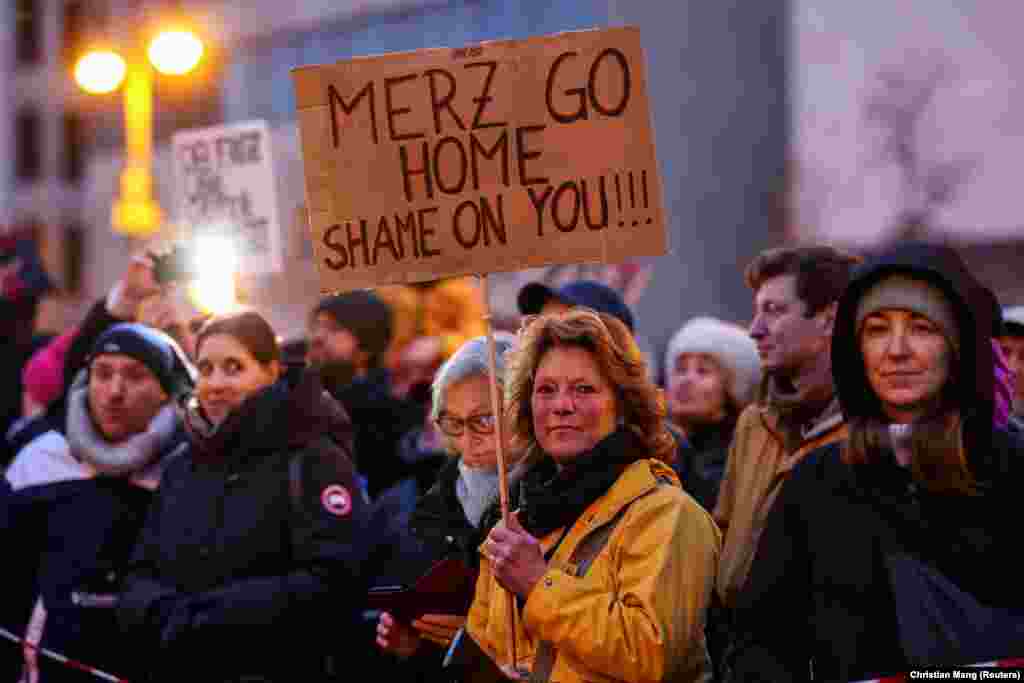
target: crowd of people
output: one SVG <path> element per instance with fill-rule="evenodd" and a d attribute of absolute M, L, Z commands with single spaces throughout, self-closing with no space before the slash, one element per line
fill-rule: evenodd
<path fill-rule="evenodd" d="M 1016 482 L 1024 452 L 1024 306 L 1004 306 L 949 247 L 917 243 L 894 246 L 864 258 L 826 246 L 780 247 L 762 252 L 743 273 L 753 299 L 750 324 L 697 314 L 670 338 L 660 375 L 637 342 L 635 315 L 616 287 L 593 280 L 527 285 L 517 294 L 522 326 L 487 337 L 480 291 L 467 279 L 328 295 L 310 311 L 304 337 L 284 341 L 257 310 L 196 317 L 156 280 L 152 256 L 133 257 L 119 282 L 78 324 L 55 336 L 34 336 L 32 321 L 47 278 L 4 270 L 0 314 L 4 348 L 0 527 L 8 552 L 0 620 L 0 678 L 27 683 L 94 680 L 103 672 L 128 681 L 328 681 L 367 675 L 407 683 L 492 681 L 676 683 L 822 681 L 852 683 L 929 666 L 954 666 L 1024 656 L 1024 598 L 1013 563 Z"/>

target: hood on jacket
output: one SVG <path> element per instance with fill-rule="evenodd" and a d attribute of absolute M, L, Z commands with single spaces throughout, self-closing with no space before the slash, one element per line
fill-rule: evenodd
<path fill-rule="evenodd" d="M 196 448 L 208 456 L 230 455 L 226 451 L 237 449 L 247 453 L 256 452 L 265 453 L 303 447 L 323 435 L 327 435 L 352 458 L 353 451 L 353 424 L 343 406 L 325 390 L 316 371 L 299 367 L 288 368 L 275 383 L 251 396 L 218 426 L 211 425 L 202 414 L 195 396 L 189 397 L 185 405 L 185 421 L 190 440 Z"/>
<path fill-rule="evenodd" d="M 897 273 L 923 280 L 939 288 L 952 306 L 961 343 L 953 379 L 956 396 L 960 397 L 960 409 L 966 428 L 979 435 L 991 432 L 994 401 L 994 359 L 990 337 L 993 324 L 991 306 L 983 286 L 968 270 L 958 254 L 950 247 L 918 243 L 905 243 L 869 258 L 855 269 L 850 283 L 839 301 L 832 342 L 831 359 L 837 394 L 846 419 L 879 417 L 883 415 L 881 403 L 869 383 L 860 351 L 856 326 L 856 309 L 866 292 L 881 279 Z"/>

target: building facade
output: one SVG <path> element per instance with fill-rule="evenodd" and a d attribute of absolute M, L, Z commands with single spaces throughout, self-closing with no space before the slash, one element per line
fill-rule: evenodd
<path fill-rule="evenodd" d="M 648 82 L 672 253 L 652 260 L 653 276 L 636 307 L 639 331 L 657 359 L 670 334 L 689 317 L 705 313 L 744 322 L 750 315 L 750 295 L 742 284 L 741 269 L 757 251 L 782 239 L 780 211 L 786 153 L 786 72 L 787 4 L 781 0 L 760 3 L 626 0 L 392 0 L 277 2 L 270 0 L 194 0 L 177 4 L 205 26 L 218 54 L 215 74 L 190 98 L 157 91 L 156 194 L 169 212 L 173 190 L 166 144 L 173 129 L 265 118 L 271 126 L 281 215 L 287 230 L 285 273 L 249 282 L 250 301 L 265 310 L 286 337 L 301 332 L 307 311 L 320 292 L 297 208 L 305 204 L 290 68 L 356 56 L 436 46 L 460 46 L 490 39 L 513 38 L 594 27 L 629 24 L 640 26 L 647 58 Z M 9 63 L 0 66 L 14 72 L 14 102 L 40 99 L 50 131 L 60 133 L 63 109 L 86 112 L 83 177 L 71 184 L 60 178 L 61 155 L 73 152 L 50 144 L 45 179 L 25 183 L 10 167 L 0 174 L 13 213 L 35 217 L 46 226 L 47 247 L 70 226 L 82 226 L 80 281 L 46 322 L 54 327 L 69 321 L 116 279 L 133 245 L 110 231 L 110 213 L 120 166 L 117 96 L 93 99 L 74 90 L 65 64 L 48 52 L 44 66 L 28 69 Z M 105 7 L 95 21 L 122 40 L 156 3 L 133 0 L 86 3 Z M 37 0 L 54 51 L 69 2 Z M 510 309 L 518 285 L 542 272 L 505 275 L 494 300 L 498 308 Z M 0 119 L 10 128 L 17 122 L 16 105 Z M 52 257 L 56 268 L 74 259 Z M 0 135 L 9 146 L 17 138 Z"/>

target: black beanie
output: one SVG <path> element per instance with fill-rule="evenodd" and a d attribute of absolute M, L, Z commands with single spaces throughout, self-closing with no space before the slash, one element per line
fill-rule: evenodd
<path fill-rule="evenodd" d="M 313 312 L 314 316 L 322 312 L 329 314 L 339 326 L 347 330 L 358 340 L 361 350 L 372 356 L 383 354 L 391 343 L 392 333 L 392 313 L 390 307 L 376 295 L 367 290 L 356 290 L 341 294 L 333 295 L 323 298 Z"/>
<path fill-rule="evenodd" d="M 120 354 L 128 356 L 140 362 L 154 373 L 165 392 L 174 399 L 194 387 L 194 372 L 185 355 L 173 338 L 161 331 L 138 323 L 122 323 L 109 328 L 98 337 L 91 350 L 87 367 L 91 367 L 92 359 L 104 354 Z"/>

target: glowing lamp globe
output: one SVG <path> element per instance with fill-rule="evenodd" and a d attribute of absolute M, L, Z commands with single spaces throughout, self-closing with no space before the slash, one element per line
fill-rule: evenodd
<path fill-rule="evenodd" d="M 104 50 L 88 52 L 76 62 L 74 69 L 74 76 L 77 84 L 85 91 L 92 94 L 105 94 L 116 90 L 124 80 L 128 68 L 123 58 L 115 52 Z"/>
<path fill-rule="evenodd" d="M 195 68 L 199 64 L 204 52 L 204 47 L 202 42 L 193 32 L 180 30 L 162 32 L 153 39 L 149 46 L 147 54 L 151 63 L 158 72 L 167 75 L 183 75 Z"/>

